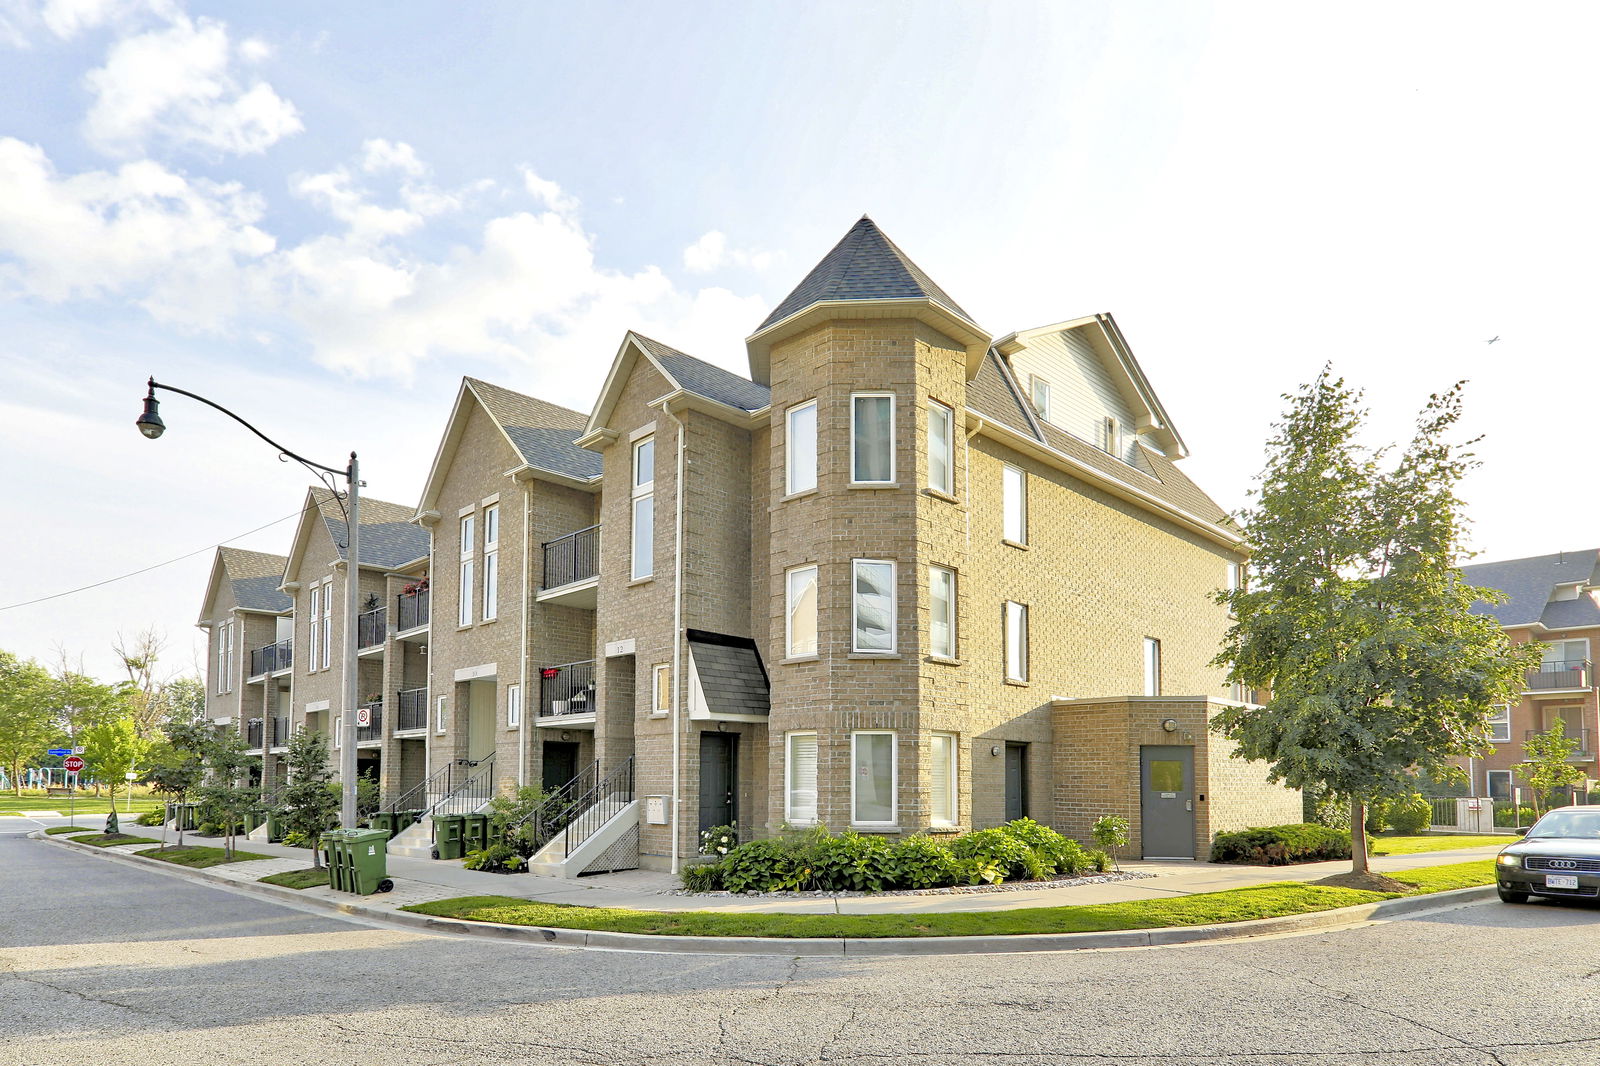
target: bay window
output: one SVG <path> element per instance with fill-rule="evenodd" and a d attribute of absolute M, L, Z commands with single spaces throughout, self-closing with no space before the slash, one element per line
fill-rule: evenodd
<path fill-rule="evenodd" d="M 852 650 L 858 653 L 893 653 L 895 649 L 895 564 L 890 561 L 853 559 L 852 596 L 853 637 Z"/>
<path fill-rule="evenodd" d="M 896 734 L 889 731 L 861 731 L 852 734 L 852 766 L 851 781 L 852 823 L 856 825 L 895 825 L 897 816 Z"/>
<path fill-rule="evenodd" d="M 852 482 L 859 484 L 889 484 L 895 481 L 894 432 L 894 395 L 890 393 L 852 394 L 851 448 Z"/>

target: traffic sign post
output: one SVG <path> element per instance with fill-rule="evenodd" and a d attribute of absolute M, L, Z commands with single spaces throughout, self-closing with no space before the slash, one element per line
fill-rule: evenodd
<path fill-rule="evenodd" d="M 82 772 L 85 765 L 84 761 L 79 755 L 73 754 L 64 759 L 63 766 L 66 772 L 76 775 Z M 69 825 L 75 825 L 75 803 L 77 788 L 77 782 L 75 779 L 69 791 Z"/>
<path fill-rule="evenodd" d="M 47 754 L 54 756 L 64 756 L 72 754 L 71 749 L 63 748 L 53 748 L 47 750 Z"/>

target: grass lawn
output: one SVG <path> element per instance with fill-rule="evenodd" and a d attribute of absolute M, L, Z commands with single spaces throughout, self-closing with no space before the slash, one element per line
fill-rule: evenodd
<path fill-rule="evenodd" d="M 1095 905 L 974 912 L 899 913 L 859 915 L 639 911 L 545 903 L 497 896 L 464 897 L 408 906 L 402 909 L 429 915 L 519 925 L 689 936 L 806 937 L 841 938 L 1005 935 L 1105 931 L 1216 924 L 1320 911 L 1396 898 L 1395 894 L 1286 882 L 1281 882 L 1233 890 L 1183 897 Z M 1394 878 L 1416 886 L 1414 895 L 1493 883 L 1494 862 L 1482 861 L 1396 873 Z"/>
<path fill-rule="evenodd" d="M 223 848 L 196 846 L 172 847 L 162 850 L 150 850 L 139 852 L 141 856 L 192 868 L 204 868 L 234 862 L 268 859 L 275 857 L 236 849 L 231 859 Z"/>
<path fill-rule="evenodd" d="M 257 879 L 264 883 L 287 887 L 298 890 L 313 887 L 325 886 L 329 884 L 329 872 L 326 868 L 314 869 L 293 870 Z"/>
<path fill-rule="evenodd" d="M 1512 835 L 1493 835 L 1473 834 L 1469 835 L 1382 835 L 1369 837 L 1369 850 L 1371 855 L 1400 855 L 1484 846 L 1504 846 L 1521 839 Z"/>
<path fill-rule="evenodd" d="M 143 837 L 125 834 L 116 834 L 110 835 L 98 833 L 92 835 L 71 837 L 72 841 L 99 847 L 111 847 L 128 844 L 157 844 L 161 843 L 159 839 Z"/>
<path fill-rule="evenodd" d="M 79 793 L 75 800 L 68 796 L 48 796 L 44 790 L 24 790 L 20 798 L 11 792 L 0 792 L 0 816 L 19 816 L 26 810 L 54 810 L 65 814 L 71 811 L 83 816 L 98 816 L 109 811 L 109 798 L 103 793 L 97 798 L 92 791 Z M 165 799 L 136 796 L 132 803 L 133 817 L 150 810 L 164 808 Z M 119 817 L 127 813 L 128 801 L 125 795 L 119 793 L 116 804 Z"/>
<path fill-rule="evenodd" d="M 79 825 L 77 826 L 62 826 L 50 827 L 44 830 L 46 835 L 72 834 L 97 833 L 100 831 L 90 827 Z"/>

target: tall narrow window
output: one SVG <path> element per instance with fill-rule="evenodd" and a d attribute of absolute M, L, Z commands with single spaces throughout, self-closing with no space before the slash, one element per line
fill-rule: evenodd
<path fill-rule="evenodd" d="M 662 663 L 654 666 L 652 679 L 653 701 L 652 712 L 656 714 L 665 714 L 670 712 L 672 696 L 672 685 L 671 664 Z"/>
<path fill-rule="evenodd" d="M 522 694 L 520 684 L 514 684 L 507 687 L 507 727 L 513 729 L 520 727 L 522 714 Z"/>
<path fill-rule="evenodd" d="M 928 407 L 928 438 L 929 488 L 952 495 L 954 491 L 954 415 L 952 409 L 940 402 L 930 401 Z"/>
<path fill-rule="evenodd" d="M 1103 434 L 1102 445 L 1105 451 L 1111 454 L 1120 456 L 1122 451 L 1121 442 L 1122 438 L 1120 425 L 1116 417 L 1106 416 L 1103 422 Z"/>
<path fill-rule="evenodd" d="M 468 514 L 460 518 L 459 529 L 460 533 L 459 552 L 460 564 L 458 590 L 458 624 L 464 627 L 473 623 L 473 607 L 472 602 L 475 585 L 475 566 L 474 553 L 476 529 L 474 515 Z"/>
<path fill-rule="evenodd" d="M 896 737 L 893 732 L 874 731 L 852 733 L 852 823 L 859 825 L 894 825 L 897 814 L 896 792 L 897 772 L 895 755 Z"/>
<path fill-rule="evenodd" d="M 334 748 L 338 749 L 342 747 L 342 739 L 343 735 L 342 724 L 342 715 L 335 715 L 333 721 Z"/>
<path fill-rule="evenodd" d="M 1034 375 L 1031 379 L 1031 397 L 1034 408 L 1039 417 L 1047 422 L 1051 420 L 1051 386 L 1047 380 Z"/>
<path fill-rule="evenodd" d="M 483 554 L 483 619 L 488 620 L 497 618 L 498 598 L 498 543 L 499 513 L 498 504 L 485 507 L 483 526 L 484 547 Z"/>
<path fill-rule="evenodd" d="M 796 825 L 809 825 L 818 822 L 818 738 L 816 733 L 790 733 L 787 740 L 785 799 L 785 820 Z"/>
<path fill-rule="evenodd" d="M 1489 739 L 1494 742 L 1509 742 L 1511 738 L 1511 707 L 1507 704 L 1493 705 L 1494 714 L 1488 719 L 1490 727 L 1490 734 Z"/>
<path fill-rule="evenodd" d="M 894 562 L 858 559 L 853 561 L 853 651 L 860 653 L 892 653 L 895 649 L 895 613 Z"/>
<path fill-rule="evenodd" d="M 226 625 L 226 637 L 224 644 L 226 655 L 226 667 L 225 674 L 226 690 L 230 692 L 233 690 L 233 678 L 235 667 L 235 625 L 231 619 Z"/>
<path fill-rule="evenodd" d="M 791 658 L 816 655 L 818 651 L 818 567 L 812 565 L 789 570 L 786 575 L 786 657 Z"/>
<path fill-rule="evenodd" d="M 1027 501 L 1025 472 L 1017 467 L 1005 465 L 1002 471 L 1003 539 L 1018 544 L 1027 544 Z"/>
<path fill-rule="evenodd" d="M 894 394 L 858 394 L 852 396 L 852 419 L 851 442 L 852 479 L 854 483 L 880 484 L 892 483 L 895 479 L 894 446 Z"/>
<path fill-rule="evenodd" d="M 939 657 L 953 659 L 957 655 L 956 626 L 957 586 L 955 571 L 939 566 L 929 566 L 930 601 L 930 654 Z"/>
<path fill-rule="evenodd" d="M 331 577 L 324 582 L 322 600 L 322 650 L 321 667 L 326 670 L 331 666 L 333 581 Z"/>
<path fill-rule="evenodd" d="M 633 579 L 647 578 L 653 575 L 654 531 L 654 437 L 647 437 L 634 445 L 632 465 L 632 558 L 631 575 Z"/>
<path fill-rule="evenodd" d="M 442 734 L 446 732 L 447 724 L 447 696 L 438 696 L 436 706 L 436 732 Z"/>
<path fill-rule="evenodd" d="M 1227 582 L 1226 591 L 1231 592 L 1238 591 L 1242 586 L 1242 566 L 1235 562 L 1228 562 L 1226 577 Z"/>
<path fill-rule="evenodd" d="M 305 666 L 308 672 L 317 669 L 319 653 L 320 611 L 320 586 L 314 584 L 309 590 L 309 655 L 306 661 Z"/>
<path fill-rule="evenodd" d="M 1143 666 L 1144 696 L 1151 697 L 1161 695 L 1161 647 L 1159 639 L 1146 637 L 1143 642 Z"/>
<path fill-rule="evenodd" d="M 1007 601 L 1004 610 L 1004 621 L 1005 673 L 1006 679 L 1014 681 L 1028 681 L 1028 607 L 1024 604 Z"/>
<path fill-rule="evenodd" d="M 787 453 L 787 476 L 786 493 L 792 494 L 817 488 L 817 402 L 814 400 L 788 409 L 786 445 Z"/>
<path fill-rule="evenodd" d="M 930 824 L 938 826 L 954 826 L 957 822 L 957 738 L 955 734 L 943 733 L 933 733 L 930 737 L 930 773 L 931 785 L 930 808 Z"/>

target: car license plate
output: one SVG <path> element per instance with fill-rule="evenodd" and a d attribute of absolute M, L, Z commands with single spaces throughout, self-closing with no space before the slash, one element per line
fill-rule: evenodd
<path fill-rule="evenodd" d="M 1545 888 L 1575 890 L 1579 888 L 1577 875 L 1547 874 L 1545 880 Z"/>

